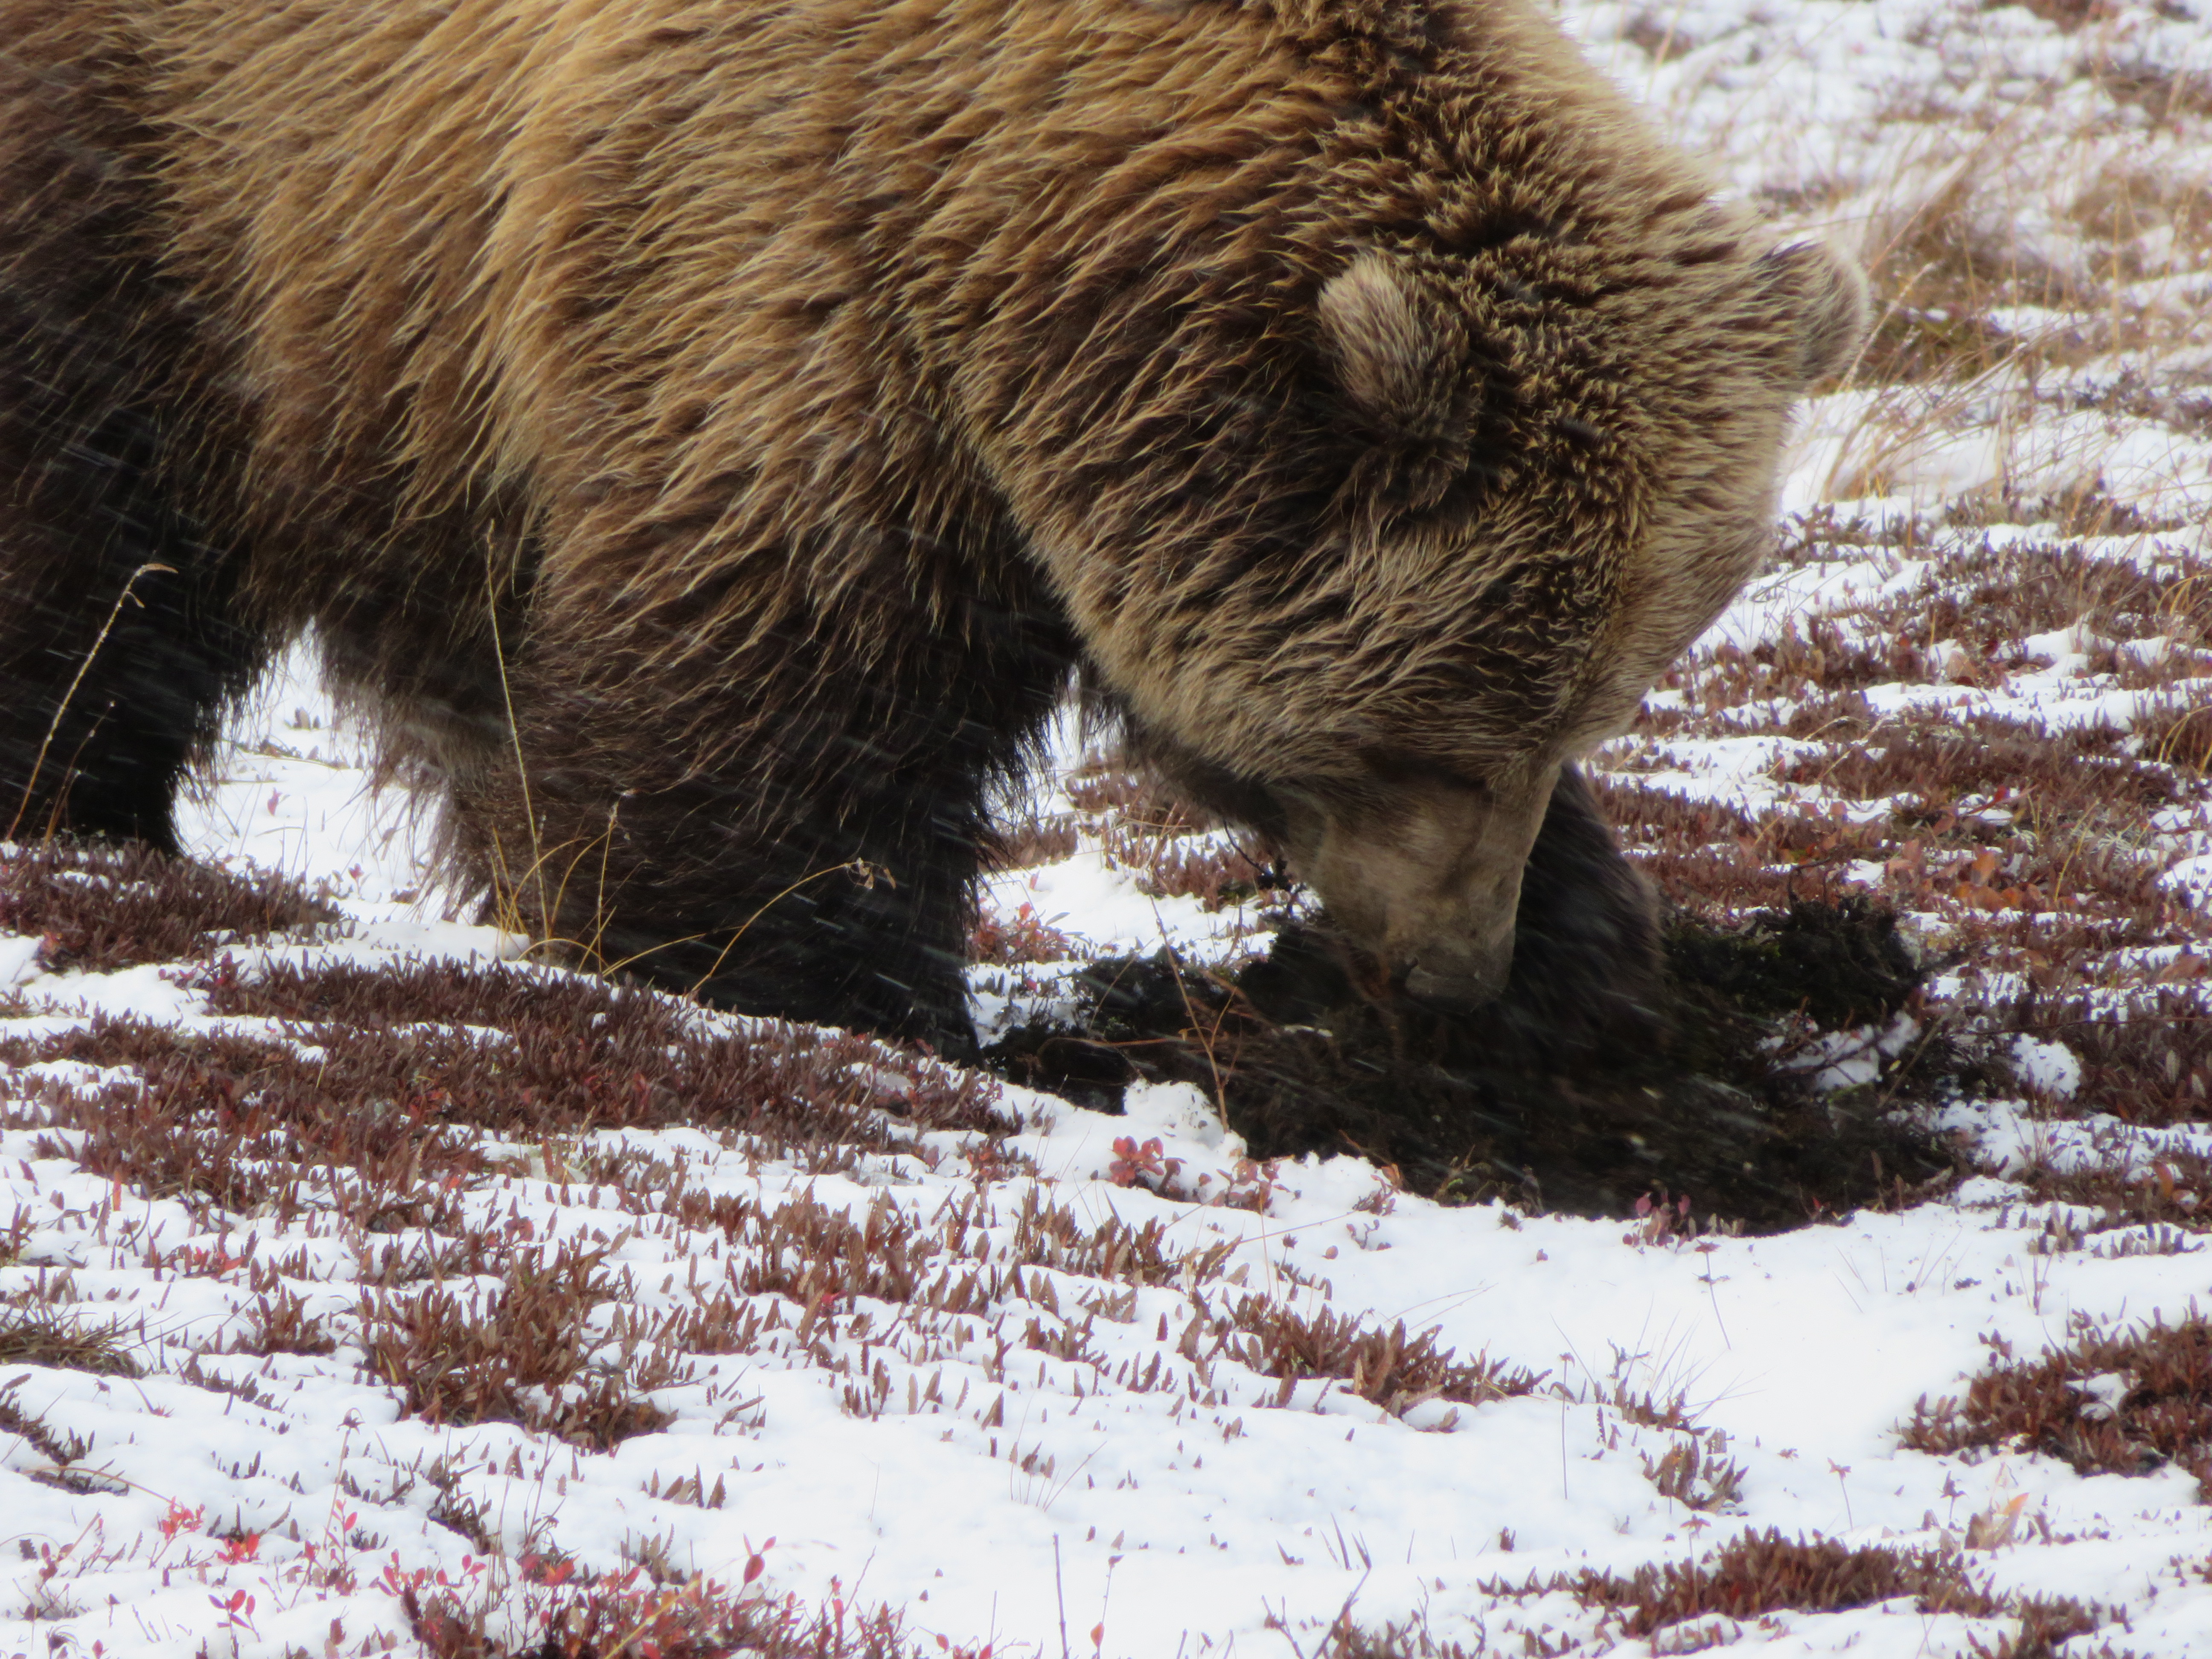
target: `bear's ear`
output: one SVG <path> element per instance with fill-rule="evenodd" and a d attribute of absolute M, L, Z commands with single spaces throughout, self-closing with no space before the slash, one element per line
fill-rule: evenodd
<path fill-rule="evenodd" d="M 1857 265 L 1821 243 L 1808 242 L 1784 246 L 1765 256 L 1759 263 L 1760 282 L 1786 314 L 1796 320 L 1802 352 L 1796 378 L 1801 387 L 1844 373 L 1853 365 L 1869 331 L 1870 313 L 1866 280 Z"/>
<path fill-rule="evenodd" d="M 1323 287 L 1316 307 L 1323 337 L 1342 387 L 1354 404 L 1384 432 L 1425 435 L 1443 413 L 1451 396 L 1448 368 L 1460 345 L 1456 330 L 1377 253 L 1364 252 Z"/>

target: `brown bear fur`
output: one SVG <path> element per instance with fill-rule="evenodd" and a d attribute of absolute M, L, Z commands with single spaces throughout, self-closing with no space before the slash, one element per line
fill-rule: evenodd
<path fill-rule="evenodd" d="M 1532 843 L 1548 891 L 1602 890 L 1599 933 L 1648 933 L 1578 783 L 1552 795 L 1564 764 L 1626 722 L 1644 690 L 1741 585 L 1765 549 L 1787 406 L 1856 343 L 1856 279 L 1816 249 L 1767 252 L 1756 223 L 1645 129 L 1530 0 L 0 0 L 0 336 L 31 342 L 0 366 L 0 804 L 23 826 L 168 839 L 167 801 L 190 750 L 275 643 L 312 624 L 337 682 L 378 716 L 395 756 L 443 775 L 461 855 L 549 935 L 737 1006 L 963 1042 L 959 963 L 992 782 L 1017 768 L 1079 665 L 1165 766 L 1210 801 L 1279 833 L 1356 933 L 1419 989 L 1494 991 Z"/>

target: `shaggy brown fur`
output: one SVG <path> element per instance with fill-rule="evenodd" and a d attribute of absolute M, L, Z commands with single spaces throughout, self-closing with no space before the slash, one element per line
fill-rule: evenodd
<path fill-rule="evenodd" d="M 1486 995 L 1504 969 L 1522 866 L 1563 762 L 1624 723 L 1647 684 L 1740 585 L 1764 548 L 1786 406 L 1856 341 L 1856 280 L 1814 250 L 1774 253 L 1585 66 L 1532 0 L 0 0 L 0 308 L 38 343 L 0 369 L 0 460 L 15 477 L 0 545 L 0 670 L 17 692 L 0 728 L 0 800 L 42 824 L 160 839 L 183 754 L 264 646 L 313 623 L 340 682 L 380 714 L 398 753 L 443 771 L 465 855 L 550 933 L 740 1006 L 964 1041 L 957 969 L 988 784 L 1013 766 L 1079 661 L 1171 769 L 1216 802 L 1278 830 L 1335 908 L 1419 990 Z M 133 572 L 140 580 L 127 650 L 92 644 Z"/>

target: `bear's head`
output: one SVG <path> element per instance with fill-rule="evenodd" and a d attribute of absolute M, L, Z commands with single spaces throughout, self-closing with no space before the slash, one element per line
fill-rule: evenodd
<path fill-rule="evenodd" d="M 1628 726 L 1644 695 L 1750 577 L 1770 546 L 1790 408 L 1811 384 L 1848 368 L 1866 331 L 1865 287 L 1855 267 L 1816 244 L 1746 252 L 1747 222 L 1711 210 L 1710 244 L 1628 261 L 1551 240 L 1468 258 L 1377 247 L 1355 252 L 1313 289 L 1298 477 L 1281 480 L 1298 526 L 1252 503 L 1210 566 L 1218 632 L 1202 650 L 1158 649 L 1110 665 L 1141 744 L 1199 798 L 1271 833 L 1344 930 L 1418 999 L 1466 1007 L 1496 996 L 1510 971 L 1522 874 L 1563 765 Z"/>
<path fill-rule="evenodd" d="M 1503 990 L 1512 961 L 1520 878 L 1563 763 L 1626 728 L 1646 690 L 1751 576 L 1771 542 L 1775 481 L 1789 405 L 1809 384 L 1847 368 L 1867 326 L 1864 284 L 1856 270 L 1815 243 L 1784 248 L 1751 264 L 1733 287 L 1706 296 L 1716 312 L 1693 326 L 1674 296 L 1616 319 L 1612 332 L 1639 353 L 1640 397 L 1599 364 L 1607 335 L 1574 319 L 1484 330 L 1495 289 L 1470 297 L 1373 253 L 1356 258 L 1321 291 L 1317 319 L 1351 416 L 1372 447 L 1351 471 L 1354 532 L 1380 563 L 1402 562 L 1422 574 L 1397 580 L 1399 605 L 1419 606 L 1425 589 L 1451 623 L 1401 635 L 1408 658 L 1389 670 L 1422 686 L 1404 705 L 1409 719 L 1368 758 L 1370 778 L 1309 787 L 1287 778 L 1272 789 L 1285 850 L 1346 930 L 1389 964 L 1413 996 L 1451 1005 L 1478 1005 Z"/>

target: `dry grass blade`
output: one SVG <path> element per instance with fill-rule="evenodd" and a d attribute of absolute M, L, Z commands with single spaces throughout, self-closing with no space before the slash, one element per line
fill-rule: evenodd
<path fill-rule="evenodd" d="M 86 1371 L 106 1376 L 132 1377 L 143 1375 L 143 1368 L 131 1352 L 131 1345 L 112 1327 L 86 1322 L 69 1312 L 44 1302 L 27 1302 L 0 1309 L 0 1364 L 29 1364 Z"/>

